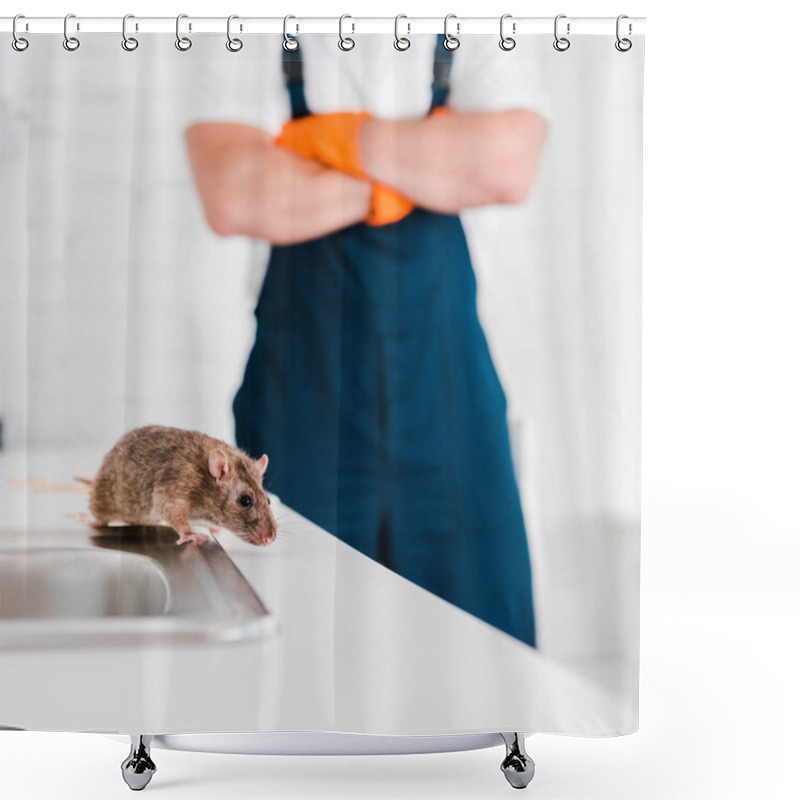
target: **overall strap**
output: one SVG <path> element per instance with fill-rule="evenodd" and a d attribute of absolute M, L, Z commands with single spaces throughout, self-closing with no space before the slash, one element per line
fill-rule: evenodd
<path fill-rule="evenodd" d="M 444 47 L 444 34 L 438 34 L 437 38 L 434 56 L 431 110 L 446 105 L 450 89 L 450 76 L 453 59 L 453 52 Z"/>
<path fill-rule="evenodd" d="M 302 47 L 292 50 L 282 49 L 282 65 L 284 81 L 290 99 L 292 119 L 296 119 L 307 116 L 311 113 L 307 105 L 304 88 L 302 53 Z"/>

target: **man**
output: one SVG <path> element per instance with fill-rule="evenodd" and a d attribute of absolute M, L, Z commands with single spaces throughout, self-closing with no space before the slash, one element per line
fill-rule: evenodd
<path fill-rule="evenodd" d="M 530 559 L 505 420 L 505 401 L 477 315 L 475 278 L 458 212 L 465 208 L 523 201 L 535 176 L 546 127 L 534 82 L 517 73 L 508 53 L 487 54 L 486 43 L 468 42 L 455 57 L 437 41 L 419 36 L 415 60 L 393 50 L 385 37 L 360 37 L 353 53 L 338 53 L 332 37 L 311 37 L 295 51 L 282 53 L 282 72 L 292 114 L 276 138 L 262 126 L 210 117 L 186 130 L 189 156 L 208 222 L 217 233 L 266 239 L 273 247 L 257 310 L 257 335 L 234 406 L 238 445 L 249 451 L 270 453 L 271 488 L 288 504 L 346 542 L 423 587 L 531 645 L 535 645 Z"/>

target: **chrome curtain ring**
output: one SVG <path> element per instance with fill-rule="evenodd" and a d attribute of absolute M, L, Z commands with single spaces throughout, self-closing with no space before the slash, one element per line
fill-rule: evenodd
<path fill-rule="evenodd" d="M 237 52 L 241 50 L 243 46 L 243 43 L 241 39 L 232 37 L 231 30 L 231 24 L 234 19 L 240 19 L 237 15 L 228 16 L 226 33 L 227 35 L 226 48 L 231 52 Z M 241 25 L 240 30 L 241 32 Z"/>
<path fill-rule="evenodd" d="M 448 31 L 448 24 L 450 19 L 457 19 L 456 14 L 449 14 L 445 16 L 444 25 L 444 39 L 443 46 L 450 51 L 454 51 L 458 49 L 460 45 L 460 40 L 455 36 L 451 36 Z M 460 33 L 460 24 L 457 20 L 456 25 L 456 34 Z"/>
<path fill-rule="evenodd" d="M 123 18 L 122 25 L 122 40 L 121 45 L 123 49 L 129 52 L 135 51 L 139 45 L 138 39 L 127 35 L 127 23 L 129 19 L 134 19 L 134 15 L 130 14 L 126 14 Z"/>
<path fill-rule="evenodd" d="M 559 36 L 559 21 L 562 19 L 567 19 L 567 15 L 560 14 L 555 17 L 554 24 L 554 40 L 553 45 L 556 50 L 562 52 L 568 50 L 571 44 L 570 40 L 564 36 Z M 566 23 L 566 35 L 569 36 L 571 27 L 569 22 Z"/>
<path fill-rule="evenodd" d="M 346 19 L 352 19 L 351 15 L 347 14 L 343 14 L 339 20 L 339 40 L 338 45 L 339 49 L 346 52 L 353 50 L 355 46 L 355 40 L 351 37 L 344 37 L 343 32 L 343 24 Z M 351 33 L 355 33 L 355 23 L 351 23 Z"/>
<path fill-rule="evenodd" d="M 296 17 L 292 15 L 288 15 L 284 17 L 283 28 L 283 48 L 287 51 L 294 51 L 298 49 L 299 45 L 298 39 L 293 37 L 288 34 L 288 22 L 292 19 L 296 19 Z M 299 31 L 299 25 L 296 25 L 296 31 Z"/>
<path fill-rule="evenodd" d="M 182 19 L 188 19 L 188 14 L 179 14 L 176 19 L 176 38 L 175 45 L 178 50 L 182 51 L 186 51 L 190 49 L 192 45 L 191 39 L 187 36 L 182 36 L 180 29 L 180 24 Z M 191 22 L 189 25 L 189 30 L 191 33 Z"/>
<path fill-rule="evenodd" d="M 69 35 L 68 26 L 69 20 L 76 18 L 76 14 L 67 14 L 64 19 L 64 36 L 63 47 L 67 50 L 72 52 L 78 49 L 80 45 L 80 41 L 75 37 Z M 79 26 L 75 28 L 79 30 Z"/>
<path fill-rule="evenodd" d="M 621 25 L 621 21 L 630 18 L 626 15 L 620 15 L 616 21 L 616 37 L 615 48 L 621 52 L 628 52 L 632 47 L 632 41 L 628 38 L 622 38 L 620 34 Z M 632 34 L 632 26 L 629 22 L 628 27 L 628 34 Z"/>
<path fill-rule="evenodd" d="M 396 15 L 394 27 L 394 38 L 395 36 L 394 45 L 395 49 L 399 51 L 407 51 L 411 46 L 411 40 L 406 36 L 402 38 L 399 34 L 399 23 L 401 19 L 408 19 L 405 14 Z M 410 34 L 410 23 L 407 23 L 407 34 Z"/>
<path fill-rule="evenodd" d="M 19 19 L 25 19 L 24 15 L 19 14 L 14 16 L 12 24 L 12 46 L 14 50 L 20 52 L 24 51 L 28 48 L 29 44 L 28 40 L 18 35 L 17 28 L 17 23 Z"/>
<path fill-rule="evenodd" d="M 516 40 L 510 36 L 505 36 L 505 21 L 512 18 L 512 14 L 503 14 L 500 20 L 500 36 L 499 47 L 505 51 L 512 51 L 516 46 Z M 512 21 L 512 33 L 516 33 L 516 23 Z"/>

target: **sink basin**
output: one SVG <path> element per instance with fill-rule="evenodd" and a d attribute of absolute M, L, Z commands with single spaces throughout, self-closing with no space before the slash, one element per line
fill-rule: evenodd
<path fill-rule="evenodd" d="M 23 619 L 83 619 L 88 618 L 154 616 L 166 614 L 168 608 L 169 592 L 166 576 L 156 563 L 143 556 L 122 552 L 45 548 L 34 550 L 3 548 L 0 552 L 0 617 L 3 621 Z"/>
<path fill-rule="evenodd" d="M 202 545 L 175 545 L 176 533 L 167 527 L 110 527 L 0 533 L 0 644 L 3 648 L 90 647 L 130 645 L 137 646 L 148 641 L 235 641 L 263 634 L 275 627 L 264 605 L 220 545 L 212 539 Z"/>

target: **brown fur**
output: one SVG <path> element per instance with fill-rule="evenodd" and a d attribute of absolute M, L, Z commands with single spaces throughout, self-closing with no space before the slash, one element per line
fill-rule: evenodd
<path fill-rule="evenodd" d="M 191 530 L 190 521 L 214 523 L 230 530 L 245 541 L 258 545 L 267 544 L 275 539 L 276 526 L 262 482 L 263 471 L 266 467 L 266 456 L 259 463 L 239 449 L 199 432 L 154 425 L 135 429 L 125 434 L 106 455 L 91 487 L 90 509 L 99 526 L 113 521 L 152 526 L 166 520 L 179 534 L 179 541 L 202 541 L 206 537 Z M 239 500 L 245 493 L 252 498 L 251 508 L 243 507 Z M 224 470 L 224 474 L 214 475 L 214 464 L 221 464 L 217 471 Z M 212 451 L 221 451 L 225 456 L 212 455 Z"/>

